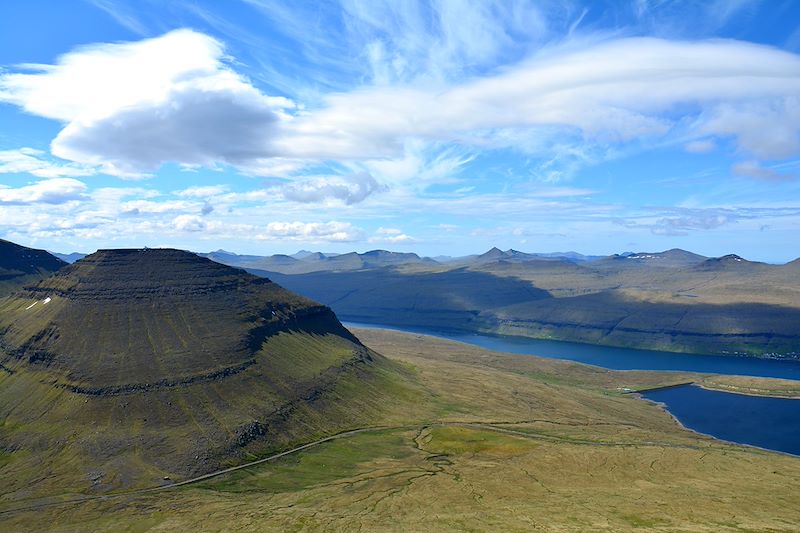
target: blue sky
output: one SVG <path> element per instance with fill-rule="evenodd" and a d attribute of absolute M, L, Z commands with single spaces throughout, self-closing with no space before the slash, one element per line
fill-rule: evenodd
<path fill-rule="evenodd" d="M 200 251 L 222 248 L 241 253 L 291 253 L 301 248 L 337 252 L 380 248 L 434 255 L 464 255 L 496 246 L 531 251 L 576 251 L 591 254 L 683 248 L 709 255 L 736 253 L 755 260 L 784 262 L 800 255 L 800 5 L 790 0 L 547 2 L 416 1 L 344 0 L 340 2 L 30 0 L 0 4 L 0 237 L 56 251 L 89 251 L 105 247 L 172 246 Z"/>

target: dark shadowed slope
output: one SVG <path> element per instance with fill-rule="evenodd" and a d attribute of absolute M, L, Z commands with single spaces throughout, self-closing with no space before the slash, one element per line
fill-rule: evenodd
<path fill-rule="evenodd" d="M 28 283 L 32 283 L 41 280 L 67 264 L 46 251 L 29 248 L 7 241 L 0 239 L 0 296 L 5 295 Z"/>
<path fill-rule="evenodd" d="M 485 310 L 514 303 L 535 302 L 551 297 L 548 293 L 526 282 L 463 269 L 456 269 L 443 272 L 405 272 L 388 268 L 382 268 L 352 272 L 322 272 L 291 276 L 253 271 L 258 274 L 271 276 L 280 283 L 289 285 L 316 299 L 326 302 L 349 320 L 400 325 L 411 325 L 452 329 L 463 329 L 472 322 Z"/>
<path fill-rule="evenodd" d="M 408 388 L 407 374 L 365 347 L 342 326 L 330 309 L 285 290 L 274 283 L 180 250 L 102 250 L 0 303 L 0 453 L 11 452 L 12 461 L 5 467 L 14 481 L 5 494 L 14 499 L 35 479 L 37 491 L 51 491 L 56 484 L 83 490 L 94 486 L 98 491 L 153 483 L 165 475 L 177 478 L 205 472 L 256 454 L 368 422 L 380 413 L 388 396 Z M 46 469 L 51 475 L 39 478 Z"/>
<path fill-rule="evenodd" d="M 323 272 L 277 277 L 283 285 L 332 306 L 337 313 L 348 320 L 406 326 L 445 328 L 681 352 L 800 355 L 800 279 L 796 262 L 785 265 L 771 265 L 751 261 L 732 255 L 711 259 L 678 249 L 654 253 L 633 253 L 608 257 L 597 261 L 576 263 L 565 259 L 513 259 L 515 252 L 493 249 L 467 266 L 455 264 L 361 270 L 356 272 Z"/>

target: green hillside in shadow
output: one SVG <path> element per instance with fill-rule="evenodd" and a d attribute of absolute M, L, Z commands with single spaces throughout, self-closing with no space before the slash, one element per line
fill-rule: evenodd
<path fill-rule="evenodd" d="M 8 294 L 27 284 L 37 282 L 68 264 L 46 251 L 29 248 L 7 241 L 0 239 L 0 297 Z"/>
<path fill-rule="evenodd" d="M 782 266 L 752 262 L 733 255 L 710 259 L 680 250 L 612 256 L 592 261 L 576 262 L 558 258 L 541 259 L 524 254 L 497 251 L 461 263 L 417 264 L 346 271 L 325 271 L 291 275 L 252 270 L 256 274 L 269 276 L 290 289 L 331 306 L 338 316 L 350 321 L 429 328 L 443 328 L 679 352 L 762 355 L 800 356 L 800 272 L 795 261 Z"/>
<path fill-rule="evenodd" d="M 179 250 L 102 250 L 0 301 L 0 450 L 6 459 L 2 500 L 66 491 L 97 492 L 151 485 L 203 473 L 303 441 L 371 422 L 384 411 L 387 394 L 400 403 L 416 389 L 407 372 L 365 347 L 339 323 L 331 309 L 294 294 L 265 279 Z"/>

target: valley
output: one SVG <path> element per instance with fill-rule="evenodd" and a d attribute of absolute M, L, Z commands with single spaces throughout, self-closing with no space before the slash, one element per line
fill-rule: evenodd
<path fill-rule="evenodd" d="M 245 531 L 327 531 L 437 529 L 502 529 L 507 531 L 591 529 L 600 530 L 760 530 L 791 531 L 800 517 L 793 501 L 800 484 L 800 465 L 796 458 L 725 443 L 683 429 L 658 406 L 621 393 L 619 387 L 650 388 L 698 378 L 689 374 L 642 372 L 611 372 L 574 363 L 495 353 L 449 341 L 383 330 L 354 330 L 360 340 L 411 372 L 419 386 L 413 410 L 396 403 L 386 407 L 388 416 L 369 431 L 354 433 L 269 461 L 194 484 L 156 492 L 37 507 L 30 501 L 11 502 L 6 494 L 0 507 L 0 519 L 10 527 L 24 527 L 44 518 L 53 531 L 143 529 L 155 531 L 181 529 Z M 772 381 L 750 378 L 766 391 Z M 34 507 L 26 511 L 7 512 L 16 505 Z"/>
<path fill-rule="evenodd" d="M 429 0 L 235 1 L 17 0 L 0 5 L 0 533 L 483 533 L 799 533 L 800 524 L 800 2 L 744 0 L 502 1 Z"/>
<path fill-rule="evenodd" d="M 634 394 L 689 383 L 713 390 L 777 398 L 800 398 L 799 381 L 691 372 L 619 371 L 564 360 L 499 352 L 418 333 L 343 327 L 331 309 L 285 289 L 273 281 L 183 251 L 166 249 L 101 250 L 0 298 L 0 475 L 0 527 L 30 531 L 207 530 L 247 531 L 458 530 L 679 530 L 720 531 L 759 530 L 790 531 L 800 516 L 792 503 L 800 484 L 800 463 L 792 456 L 722 441 L 686 429 L 661 407 Z M 520 278 L 498 276 L 470 268 L 441 273 L 479 305 L 554 298 Z M 420 272 L 419 294 L 429 295 L 433 311 L 440 300 L 438 274 Z M 385 267 L 402 277 L 418 267 Z M 377 270 L 350 271 L 354 277 Z"/>
<path fill-rule="evenodd" d="M 800 343 L 800 264 L 796 261 L 782 265 L 751 262 L 732 255 L 719 258 L 708 258 L 680 250 L 612 256 L 581 261 L 495 250 L 479 256 L 442 263 L 414 259 L 401 264 L 371 266 L 354 269 L 325 269 L 297 274 L 295 269 L 268 271 L 247 267 L 253 274 L 262 275 L 328 305 L 344 320 L 405 327 L 458 330 L 674 352 L 782 357 L 797 357 Z"/>

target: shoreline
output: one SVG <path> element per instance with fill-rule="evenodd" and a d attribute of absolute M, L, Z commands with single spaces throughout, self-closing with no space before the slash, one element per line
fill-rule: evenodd
<path fill-rule="evenodd" d="M 685 386 L 696 386 L 705 390 L 715 392 L 719 392 L 744 396 L 764 398 L 770 398 L 790 400 L 800 400 L 800 393 L 796 396 L 752 392 L 747 392 L 737 389 L 728 389 L 720 387 L 715 387 L 701 381 L 688 381 L 688 382 L 666 385 L 643 389 L 625 391 L 624 394 L 637 394 L 650 392 L 668 389 Z M 771 378 L 759 378 L 762 379 L 773 379 Z"/>
<path fill-rule="evenodd" d="M 721 387 L 710 386 L 701 382 L 694 382 L 689 384 L 711 391 L 720 392 L 745 396 L 764 398 L 770 398 L 790 400 L 800 400 L 800 392 L 794 396 L 789 395 L 773 394 L 761 393 L 750 391 L 728 389 Z M 773 378 L 759 378 L 762 379 L 775 379 Z"/>
<path fill-rule="evenodd" d="M 762 354 L 757 353 L 720 351 L 719 352 L 681 351 L 671 351 L 648 347 L 642 347 L 614 344 L 607 344 L 542 336 L 502 333 L 493 329 L 476 329 L 465 327 L 441 327 L 439 333 L 446 335 L 451 334 L 483 335 L 489 337 L 517 339 L 563 343 L 603 348 L 634 350 L 663 354 L 691 356 L 708 356 L 754 360 L 762 360 L 796 362 L 800 362 L 800 352 L 775 353 L 771 352 Z M 425 332 L 412 330 L 428 330 L 427 326 L 411 325 L 400 325 L 354 320 L 346 316 L 341 316 L 340 320 L 347 329 L 349 323 L 355 328 L 372 329 L 385 329 L 410 333 L 438 336 L 436 330 Z"/>
<path fill-rule="evenodd" d="M 727 440 L 693 429 L 687 426 L 670 411 L 665 403 L 650 399 L 638 394 L 634 395 L 639 399 L 648 402 L 659 407 L 665 413 L 682 429 L 687 431 L 707 438 L 716 442 L 753 449 L 768 453 L 774 453 L 794 458 L 800 459 L 800 454 L 796 454 L 779 450 L 777 450 L 751 444 Z"/>

